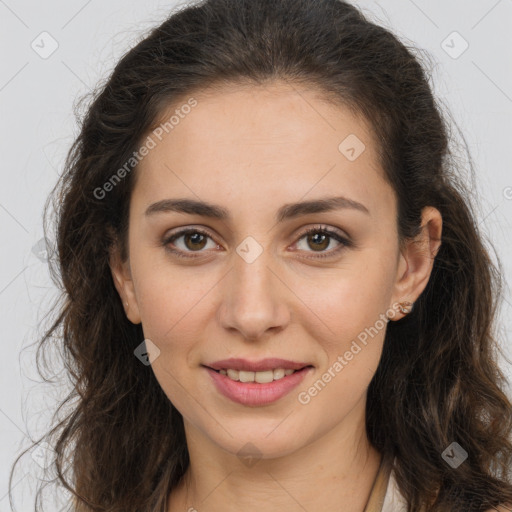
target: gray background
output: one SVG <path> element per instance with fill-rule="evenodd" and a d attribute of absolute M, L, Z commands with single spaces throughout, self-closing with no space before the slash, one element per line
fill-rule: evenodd
<path fill-rule="evenodd" d="M 2 352 L 0 362 L 0 512 L 11 510 L 6 492 L 8 473 L 15 456 L 28 445 L 28 437 L 36 438 L 43 433 L 57 402 L 63 395 L 62 388 L 43 385 L 35 369 L 33 344 L 41 333 L 44 313 L 57 292 L 50 280 L 40 242 L 43 236 L 41 216 L 43 205 L 62 168 L 64 157 L 77 132 L 73 111 L 74 102 L 108 74 L 119 57 L 141 37 L 149 27 L 160 23 L 176 2 L 122 0 L 53 0 L 42 2 L 15 0 L 0 0 L 0 38 L 1 42 L 0 93 L 1 124 L 0 219 L 1 232 L 0 301 Z M 365 0 L 358 3 L 371 18 L 393 30 L 406 44 L 420 47 L 430 53 L 435 64 L 432 82 L 437 95 L 451 111 L 469 146 L 477 174 L 475 193 L 480 201 L 477 206 L 479 226 L 493 242 L 504 267 L 506 283 L 511 274 L 512 229 L 510 220 L 512 211 L 512 176 L 510 170 L 512 95 L 512 0 L 435 0 Z M 32 510 L 33 493 L 41 459 L 27 454 L 14 476 L 15 502 L 19 510 Z M 511 357 L 512 300 L 506 285 L 504 301 L 500 316 L 499 331 L 506 353 Z M 512 367 L 502 361 L 501 365 L 508 378 L 512 378 Z"/>

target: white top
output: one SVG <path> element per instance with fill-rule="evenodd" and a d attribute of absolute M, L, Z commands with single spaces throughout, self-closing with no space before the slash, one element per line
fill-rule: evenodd
<path fill-rule="evenodd" d="M 388 460 L 382 459 L 380 466 L 371 490 L 369 498 L 365 508 L 364 512 L 407 512 L 407 504 L 404 498 L 399 491 L 394 472 L 391 465 Z"/>
<path fill-rule="evenodd" d="M 398 490 L 397 484 L 394 476 L 394 472 L 392 470 L 389 479 L 385 497 L 382 509 L 382 512 L 406 512 L 407 508 L 407 504 L 405 500 Z"/>

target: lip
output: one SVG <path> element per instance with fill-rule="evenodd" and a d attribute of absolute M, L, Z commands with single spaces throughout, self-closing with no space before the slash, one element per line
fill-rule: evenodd
<path fill-rule="evenodd" d="M 308 366 L 313 366 L 308 363 L 302 362 L 298 362 L 277 358 L 267 358 L 257 361 L 251 361 L 241 358 L 232 358 L 218 361 L 203 365 L 215 370 L 228 369 L 247 371 L 263 371 L 280 368 L 298 370 Z"/>
<path fill-rule="evenodd" d="M 239 381 L 235 381 L 209 367 L 204 367 L 211 377 L 217 390 L 232 401 L 247 406 L 262 406 L 273 403 L 286 395 L 301 383 L 309 372 L 314 368 L 310 365 L 300 369 L 289 375 L 269 383 L 262 384 L 254 382 L 244 383 Z M 278 365 L 273 368 L 284 368 Z M 227 368 L 233 368 L 228 365 Z"/>

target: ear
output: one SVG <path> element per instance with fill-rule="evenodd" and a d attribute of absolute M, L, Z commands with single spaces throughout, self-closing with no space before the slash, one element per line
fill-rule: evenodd
<path fill-rule="evenodd" d="M 127 316 L 130 321 L 135 324 L 141 324 L 141 319 L 136 297 L 134 283 L 131 275 L 130 262 L 128 257 L 126 261 L 122 261 L 119 248 L 117 242 L 110 248 L 109 264 L 113 278 L 114 284 L 123 304 Z"/>
<path fill-rule="evenodd" d="M 389 309 L 396 309 L 391 306 L 397 302 L 408 301 L 414 303 L 424 290 L 429 280 L 435 259 L 441 245 L 442 223 L 442 216 L 436 208 L 428 206 L 422 209 L 421 231 L 414 239 L 406 241 L 404 248 L 400 250 L 399 261 L 392 303 Z M 399 320 L 405 314 L 398 312 L 392 319 Z"/>

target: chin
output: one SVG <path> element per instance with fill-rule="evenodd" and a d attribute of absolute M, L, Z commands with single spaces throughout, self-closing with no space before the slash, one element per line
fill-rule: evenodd
<path fill-rule="evenodd" d="M 222 438 L 211 439 L 224 450 L 243 459 L 246 457 L 253 457 L 256 459 L 273 459 L 286 456 L 296 451 L 309 442 L 304 438 L 302 433 L 299 439 L 295 433 L 290 432 L 281 426 L 276 427 L 280 423 L 273 421 L 262 424 L 254 425 L 248 428 L 244 425 L 240 425 L 237 429 L 232 425 L 227 429 L 229 434 L 224 432 Z"/>

